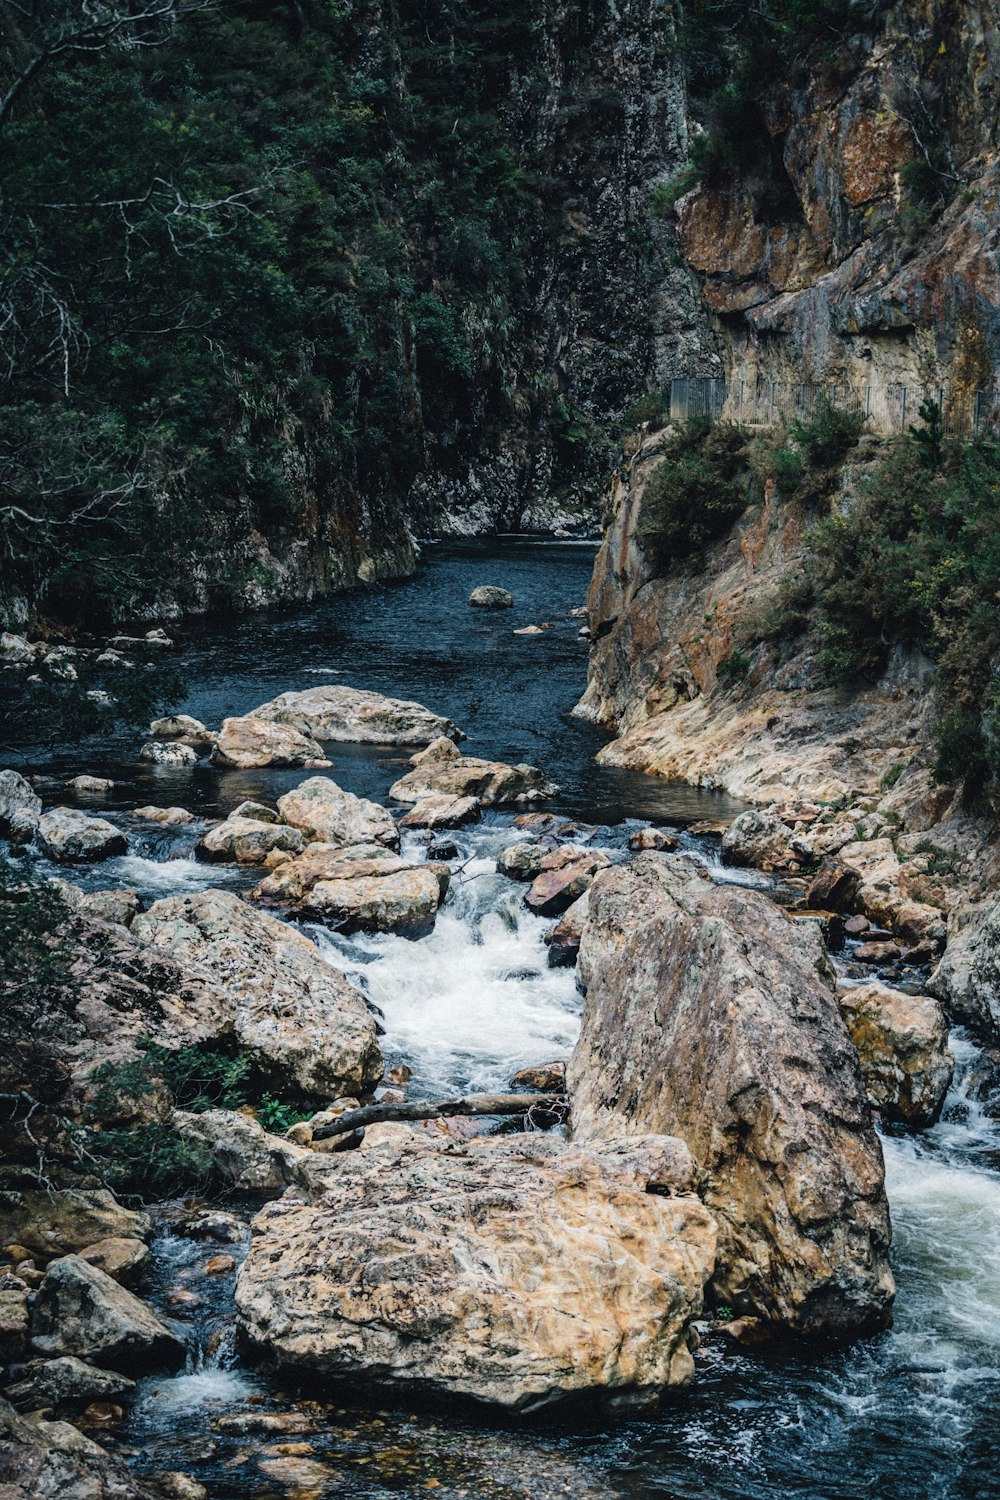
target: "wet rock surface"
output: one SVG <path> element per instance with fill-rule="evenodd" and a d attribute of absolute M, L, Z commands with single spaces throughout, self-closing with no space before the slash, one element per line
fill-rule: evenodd
<path fill-rule="evenodd" d="M 44 853 L 51 859 L 60 863 L 87 863 L 127 852 L 127 841 L 124 834 L 107 820 L 91 816 L 77 809 L 66 807 L 56 807 L 43 814 L 38 821 L 37 840 Z"/>
<path fill-rule="evenodd" d="M 381 844 L 392 850 L 399 849 L 399 834 L 393 818 L 385 807 L 345 791 L 330 777 L 312 777 L 278 799 L 278 812 L 282 820 L 301 832 L 308 840 L 343 846 Z"/>
<path fill-rule="evenodd" d="M 263 1209 L 254 1223 L 254 1239 L 238 1280 L 237 1303 L 242 1334 L 264 1357 L 327 1377 L 396 1390 L 415 1388 L 443 1397 L 463 1396 L 509 1408 L 532 1410 L 579 1395 L 628 1409 L 654 1404 L 664 1389 L 688 1382 L 693 1371 L 688 1332 L 714 1259 L 713 1219 L 692 1192 L 691 1160 L 683 1145 L 661 1137 L 578 1147 L 536 1134 L 437 1146 L 405 1129 L 384 1144 L 348 1154 L 307 1173 L 304 1202 L 287 1198 Z"/>
<path fill-rule="evenodd" d="M 579 962 L 587 988 L 582 1032 L 567 1072 L 575 1140 L 657 1129 L 683 1138 L 706 1177 L 705 1201 L 720 1223 L 719 1259 L 713 1283 L 717 1296 L 737 1310 L 794 1331 L 854 1334 L 885 1325 L 895 1288 L 888 1263 L 889 1227 L 881 1150 L 873 1130 L 856 1055 L 837 1007 L 833 975 L 819 934 L 793 923 L 766 898 L 753 891 L 713 886 L 670 857 L 642 855 L 629 867 L 600 873 L 591 888 Z"/>
<path fill-rule="evenodd" d="M 869 1102 L 886 1120 L 917 1128 L 927 1128 L 939 1118 L 954 1071 L 954 1061 L 947 1048 L 948 1026 L 940 1005 L 928 995 L 908 995 L 876 982 L 839 989 L 839 1005 L 858 1054 Z"/>
<path fill-rule="evenodd" d="M 30 1332 L 32 1349 L 49 1356 L 75 1356 L 124 1373 L 163 1366 L 175 1367 L 184 1361 L 186 1347 L 143 1302 L 95 1266 L 72 1254 L 52 1262 L 40 1287 L 31 1313 Z"/>

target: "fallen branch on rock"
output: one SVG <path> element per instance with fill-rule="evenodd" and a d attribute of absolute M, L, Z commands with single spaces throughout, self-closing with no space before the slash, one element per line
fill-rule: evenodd
<path fill-rule="evenodd" d="M 508 1116 L 540 1110 L 564 1116 L 569 1106 L 566 1096 L 558 1094 L 526 1094 L 472 1095 L 452 1100 L 373 1104 L 344 1112 L 336 1122 L 318 1127 L 313 1133 L 313 1140 L 327 1139 L 381 1122 L 419 1121 L 460 1116 Z"/>

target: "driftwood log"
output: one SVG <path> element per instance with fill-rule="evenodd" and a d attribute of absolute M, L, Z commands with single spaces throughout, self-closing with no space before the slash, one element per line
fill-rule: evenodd
<path fill-rule="evenodd" d="M 336 1121 L 317 1128 L 312 1135 L 315 1140 L 327 1139 L 378 1123 L 389 1121 L 414 1121 L 461 1116 L 507 1116 L 530 1112 L 535 1109 L 553 1113 L 565 1112 L 569 1105 L 565 1095 L 536 1093 L 494 1095 L 482 1094 L 447 1100 L 394 1103 L 378 1103 L 347 1111 Z"/>

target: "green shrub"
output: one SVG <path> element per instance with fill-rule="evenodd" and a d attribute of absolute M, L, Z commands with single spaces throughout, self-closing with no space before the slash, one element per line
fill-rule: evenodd
<path fill-rule="evenodd" d="M 814 469 L 829 469 L 840 463 L 857 442 L 865 423 L 862 415 L 837 408 L 825 394 L 807 418 L 794 422 L 790 430 L 792 438 L 802 451 L 809 466 Z"/>
<path fill-rule="evenodd" d="M 636 530 L 648 559 L 658 572 L 666 572 L 672 564 L 700 556 L 709 544 L 726 534 L 745 510 L 750 499 L 746 460 L 747 440 L 742 430 L 729 423 L 711 424 L 707 418 L 692 418 L 666 443 L 663 458 L 647 479 Z"/>

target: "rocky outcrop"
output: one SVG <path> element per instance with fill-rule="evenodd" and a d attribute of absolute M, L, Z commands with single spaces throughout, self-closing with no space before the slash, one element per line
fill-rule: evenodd
<path fill-rule="evenodd" d="M 969 903 L 956 910 L 950 925 L 947 947 L 929 982 L 929 989 L 944 1005 L 954 1020 L 968 1027 L 991 1046 L 1000 1042 L 1000 894 L 982 903 Z"/>
<path fill-rule="evenodd" d="M 577 1397 L 628 1409 L 653 1406 L 663 1391 L 691 1379 L 690 1327 L 715 1258 L 715 1226 L 694 1192 L 691 1159 L 681 1143 L 660 1137 L 578 1146 L 538 1134 L 441 1144 L 396 1126 L 392 1140 L 335 1158 L 320 1158 L 300 1177 L 305 1197 L 266 1205 L 254 1223 L 254 1240 L 237 1282 L 240 1333 L 261 1355 L 286 1366 L 360 1385 L 451 1399 L 461 1396 L 522 1411 Z"/>
<path fill-rule="evenodd" d="M 416 702 L 393 699 L 377 693 L 334 684 L 330 684 L 298 692 L 288 692 L 254 710 L 250 717 L 290 727 L 317 740 L 392 745 L 425 745 L 441 736 L 452 741 L 464 737 L 458 727 L 445 717 L 435 714 Z"/>
<path fill-rule="evenodd" d="M 325 961 L 314 944 L 298 931 L 225 892 L 209 891 L 159 900 L 133 922 L 132 933 L 148 950 L 174 958 L 184 971 L 208 983 L 216 1008 L 205 997 L 216 1035 L 228 1032 L 264 1071 L 307 1094 L 331 1097 L 360 1090 L 376 1082 L 383 1072 L 375 1021 L 362 996 L 339 971 Z"/>
<path fill-rule="evenodd" d="M 514 766 L 464 756 L 450 761 L 433 760 L 417 766 L 391 786 L 389 794 L 392 800 L 412 806 L 431 793 L 453 798 L 476 797 L 482 806 L 498 805 L 543 800 L 556 794 L 558 790 L 538 768 L 524 764 Z"/>
<path fill-rule="evenodd" d="M 0 1491 L 6 1500 L 112 1500 L 164 1500 L 164 1491 L 142 1476 L 131 1472 L 117 1459 L 67 1421 L 29 1420 L 17 1414 L 8 1402 L 0 1399 Z"/>
<path fill-rule="evenodd" d="M 856 1055 L 837 1007 L 833 974 L 818 932 L 793 923 L 765 896 L 739 887 L 715 887 L 680 860 L 643 854 L 632 865 L 600 873 L 591 887 L 579 962 L 587 992 L 581 1035 L 568 1070 L 574 1140 L 591 1140 L 656 1130 L 684 1138 L 705 1180 L 704 1200 L 720 1224 L 719 1258 L 713 1281 L 714 1293 L 738 1312 L 796 1332 L 848 1335 L 885 1325 L 895 1289 L 888 1262 L 889 1226 L 881 1151 L 872 1126 Z"/>
<path fill-rule="evenodd" d="M 69 1355 L 127 1373 L 137 1370 L 182 1364 L 186 1347 L 144 1303 L 97 1268 L 73 1254 L 51 1262 L 40 1287 L 32 1310 L 30 1330 L 32 1347 L 41 1354 L 55 1357 Z"/>
<path fill-rule="evenodd" d="M 209 862 L 233 862 L 249 865 L 261 865 L 271 853 L 281 851 L 293 855 L 301 853 L 306 848 L 306 840 L 297 829 L 280 824 L 231 815 L 226 820 L 207 831 L 198 841 L 195 847 L 196 857 Z"/>
<path fill-rule="evenodd" d="M 44 854 L 58 863 L 84 863 L 96 861 L 126 852 L 127 842 L 125 835 L 107 820 L 90 816 L 77 809 L 66 807 L 56 807 L 43 814 L 38 822 L 37 841 Z"/>
<path fill-rule="evenodd" d="M 840 988 L 839 1006 L 857 1051 L 869 1103 L 885 1120 L 920 1129 L 934 1124 L 940 1115 L 954 1073 L 954 1061 L 947 1049 L 948 1027 L 940 1005 L 929 996 L 907 994 L 876 982 Z"/>
<path fill-rule="evenodd" d="M 394 851 L 399 849 L 399 834 L 392 816 L 384 807 L 344 791 L 330 777 L 312 777 L 278 800 L 279 813 L 284 822 L 299 830 L 311 841 L 319 841 L 329 845 L 352 846 L 379 844 Z"/>
<path fill-rule="evenodd" d="M 244 769 L 268 766 L 324 766 L 329 765 L 319 744 L 310 737 L 292 728 L 269 722 L 264 718 L 242 717 L 224 719 L 211 756 L 212 761 L 219 766 Z"/>

